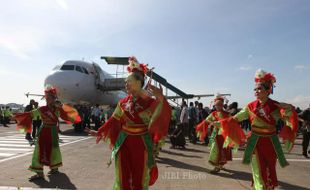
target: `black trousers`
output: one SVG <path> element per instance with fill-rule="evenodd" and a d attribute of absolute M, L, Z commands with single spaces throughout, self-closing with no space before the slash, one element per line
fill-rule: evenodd
<path fill-rule="evenodd" d="M 197 141 L 197 137 L 195 129 L 195 124 L 196 124 L 194 120 L 195 119 L 189 119 L 189 136 L 188 136 L 190 141 L 193 143 L 196 143 Z"/>
<path fill-rule="evenodd" d="M 310 132 L 309 132 L 306 130 L 304 130 L 303 133 L 302 148 L 303 146 L 303 154 L 307 154 L 307 150 L 309 145 L 310 137 Z"/>
<path fill-rule="evenodd" d="M 34 120 L 33 122 L 32 137 L 33 138 L 35 138 L 37 134 L 37 132 L 39 129 L 42 123 L 42 121 L 40 120 Z"/>
<path fill-rule="evenodd" d="M 3 125 L 6 125 L 10 123 L 10 118 L 8 117 L 3 117 Z"/>
<path fill-rule="evenodd" d="M 29 133 L 27 132 L 25 136 L 25 139 L 30 140 L 32 140 L 31 133 Z"/>
<path fill-rule="evenodd" d="M 94 120 L 95 126 L 94 130 L 96 130 L 97 131 L 100 126 L 101 122 L 100 121 L 100 117 L 96 117 L 95 115 Z"/>

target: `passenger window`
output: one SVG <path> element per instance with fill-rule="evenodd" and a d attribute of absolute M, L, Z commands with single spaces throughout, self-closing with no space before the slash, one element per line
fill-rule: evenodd
<path fill-rule="evenodd" d="M 74 65 L 64 65 L 59 69 L 62 70 L 74 70 Z"/>
<path fill-rule="evenodd" d="M 80 66 L 76 66 L 76 71 L 83 73 L 83 71 Z"/>

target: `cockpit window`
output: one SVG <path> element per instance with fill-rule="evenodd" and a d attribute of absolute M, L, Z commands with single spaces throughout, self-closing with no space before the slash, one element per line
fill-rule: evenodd
<path fill-rule="evenodd" d="M 89 74 L 86 68 L 82 67 L 81 67 L 84 72 L 84 73 Z"/>
<path fill-rule="evenodd" d="M 75 67 L 76 71 L 83 73 L 84 73 L 81 67 L 79 66 L 77 66 Z"/>
<path fill-rule="evenodd" d="M 74 65 L 61 65 L 63 66 L 59 69 L 62 70 L 74 70 Z"/>

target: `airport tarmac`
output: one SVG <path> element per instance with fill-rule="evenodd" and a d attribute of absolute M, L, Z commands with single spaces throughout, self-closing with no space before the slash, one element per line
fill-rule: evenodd
<path fill-rule="evenodd" d="M 63 159 L 63 167 L 60 168 L 60 173 L 52 176 L 45 175 L 45 181 L 29 182 L 27 178 L 34 174 L 27 169 L 31 161 L 32 151 L 33 147 L 29 146 L 23 136 L 16 131 L 14 123 L 8 129 L 0 125 L 0 190 L 5 189 L 37 189 L 78 189 L 87 190 L 112 189 L 114 178 L 114 166 L 107 167 L 111 152 L 107 144 L 105 143 L 96 144 L 94 137 L 87 136 L 86 134 L 75 134 L 72 127 L 66 124 L 60 126 L 64 133 L 60 136 L 61 142 L 61 148 Z M 234 154 L 234 160 L 225 165 L 225 169 L 215 175 L 208 173 L 212 168 L 207 161 L 209 150 L 207 146 L 199 144 L 194 145 L 188 142 L 185 150 L 171 149 L 168 140 L 157 159 L 159 171 L 159 177 L 156 183 L 149 189 L 154 190 L 160 190 L 173 189 L 177 190 L 200 189 L 251 189 L 251 166 L 241 164 L 243 151 L 241 150 Z M 301 154 L 301 135 L 297 138 L 295 146 L 292 152 L 286 155 L 290 165 L 285 168 L 281 168 L 277 165 L 277 172 L 279 183 L 278 189 L 288 189 L 293 190 L 302 189 L 310 189 L 310 159 L 304 158 Z M 49 169 L 45 167 L 45 174 Z"/>

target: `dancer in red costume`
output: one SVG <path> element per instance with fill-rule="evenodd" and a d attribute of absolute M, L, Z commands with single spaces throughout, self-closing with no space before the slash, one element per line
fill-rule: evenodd
<path fill-rule="evenodd" d="M 244 143 L 246 139 L 243 131 L 240 127 L 239 122 L 249 118 L 252 126 L 251 133 L 247 140 L 247 145 L 244 153 L 243 164 L 251 164 L 253 177 L 253 189 L 263 190 L 268 189 L 274 189 L 278 184 L 276 172 L 276 162 L 278 160 L 281 167 L 286 167 L 288 163 L 285 158 L 276 130 L 276 124 L 279 119 L 283 120 L 285 124 L 279 135 L 285 143 L 287 152 L 292 149 L 296 135 L 297 129 L 297 115 L 293 106 L 285 103 L 280 103 L 269 98 L 269 95 L 273 93 L 274 83 L 277 81 L 273 75 L 262 70 L 257 70 L 255 78 L 255 95 L 257 99 L 249 104 L 233 117 L 214 123 L 215 126 L 221 127 L 223 131 L 222 134 L 226 141 L 225 145 L 229 144 L 231 146 Z"/>
<path fill-rule="evenodd" d="M 153 146 L 163 137 L 167 135 L 171 114 L 171 109 L 168 103 L 162 93 L 162 88 L 157 88 L 149 83 L 147 85 L 148 91 L 143 90 L 145 75 L 148 71 L 147 65 L 137 63 L 136 57 L 130 57 L 128 69 L 129 75 L 126 80 L 126 88 L 128 96 L 120 100 L 112 116 L 104 125 L 99 128 L 98 132 L 87 129 L 86 131 L 92 135 L 97 136 L 97 143 L 102 139 L 109 139 L 112 150 L 112 154 L 111 159 L 115 158 L 115 180 L 113 190 L 128 190 L 132 189 L 139 190 L 147 190 L 149 186 L 154 184 L 158 177 L 158 170 L 154 159 L 153 150 Z"/>
<path fill-rule="evenodd" d="M 28 169 L 36 173 L 37 174 L 28 179 L 31 181 L 33 180 L 44 179 L 43 167 L 44 165 L 49 166 L 51 170 L 49 173 L 52 174 L 58 172 L 58 167 L 62 166 L 62 158 L 59 146 L 59 139 L 58 135 L 59 127 L 59 122 L 58 118 L 60 117 L 64 120 L 69 123 L 77 123 L 81 121 L 80 117 L 75 109 L 66 104 L 62 104 L 57 100 L 56 89 L 54 88 L 49 88 L 45 90 L 45 98 L 48 105 L 40 107 L 29 112 L 18 114 L 14 116 L 17 122 L 17 129 L 22 131 L 31 133 L 32 129 L 32 118 L 40 118 L 43 124 L 42 125 L 37 133 L 37 136 L 35 142 L 35 147 L 32 159 L 32 163 Z"/>
<path fill-rule="evenodd" d="M 231 149 L 230 147 L 224 148 L 223 147 L 224 139 L 222 135 L 222 130 L 223 129 L 214 127 L 213 130 L 212 134 L 210 138 L 209 146 L 210 148 L 209 163 L 214 166 L 214 169 L 210 172 L 215 173 L 216 173 L 220 171 L 227 162 L 232 160 L 232 156 Z M 214 99 L 214 104 L 215 110 L 204 120 L 199 124 L 196 127 L 196 131 L 198 138 L 199 136 L 200 141 L 204 142 L 208 132 L 208 128 L 210 124 L 210 123 L 224 119 L 229 117 L 229 113 L 227 112 L 223 109 L 224 105 L 224 98 L 219 95 Z"/>

